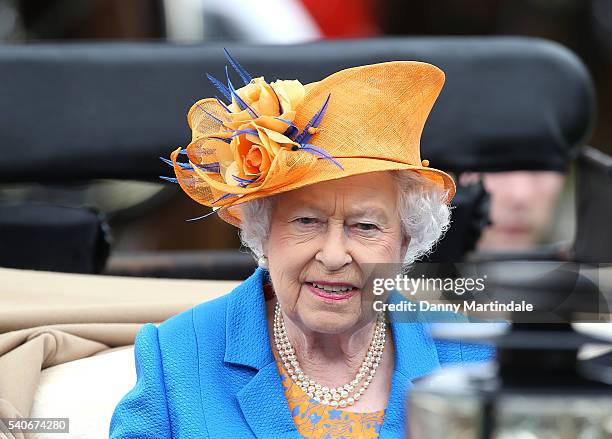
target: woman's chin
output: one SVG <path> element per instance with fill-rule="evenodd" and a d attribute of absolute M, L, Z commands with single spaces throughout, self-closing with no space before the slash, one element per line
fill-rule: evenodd
<path fill-rule="evenodd" d="M 360 305 L 357 302 L 354 306 L 343 308 L 339 308 L 331 309 L 326 307 L 316 306 L 300 307 L 300 319 L 305 327 L 310 331 L 319 333 L 332 335 L 350 332 L 352 328 L 355 328 L 363 318 Z"/>
<path fill-rule="evenodd" d="M 308 319 L 304 322 L 309 331 L 320 334 L 335 335 L 351 332 L 356 325 L 356 321 L 339 321 L 331 316 L 331 319 L 327 316 L 323 318 Z"/>

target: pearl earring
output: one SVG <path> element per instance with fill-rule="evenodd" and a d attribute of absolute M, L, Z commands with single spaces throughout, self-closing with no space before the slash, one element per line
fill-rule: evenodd
<path fill-rule="evenodd" d="M 258 260 L 258 266 L 261 268 L 267 269 L 268 267 L 268 258 L 264 255 L 262 255 Z"/>

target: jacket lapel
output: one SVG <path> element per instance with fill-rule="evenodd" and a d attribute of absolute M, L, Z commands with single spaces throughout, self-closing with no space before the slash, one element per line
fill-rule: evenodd
<path fill-rule="evenodd" d="M 276 364 L 272 362 L 261 369 L 238 393 L 238 400 L 245 418 L 257 437 L 264 438 L 301 438 L 290 413 Z"/>
<path fill-rule="evenodd" d="M 229 294 L 226 315 L 226 346 L 224 358 L 225 362 L 249 367 L 258 370 L 274 360 L 269 341 L 269 333 L 267 325 L 265 300 L 263 292 L 263 283 L 266 272 L 259 267 L 254 273 L 234 290 Z"/>
<path fill-rule="evenodd" d="M 264 278 L 267 274 L 265 270 L 258 268 L 255 273 L 229 295 L 226 320 L 226 348 L 224 358 L 224 362 L 254 369 L 256 372 L 237 394 L 239 404 L 245 419 L 257 437 L 301 438 L 291 416 L 269 341 L 269 334 L 266 317 L 266 308 L 263 287 Z"/>

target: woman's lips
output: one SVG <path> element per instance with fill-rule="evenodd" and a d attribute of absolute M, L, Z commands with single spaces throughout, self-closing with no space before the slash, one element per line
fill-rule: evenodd
<path fill-rule="evenodd" d="M 310 291 L 315 295 L 321 298 L 336 301 L 342 300 L 346 300 L 358 293 L 359 289 L 351 285 L 347 284 L 324 282 L 315 282 L 313 283 L 322 286 L 350 287 L 347 291 L 334 291 L 334 292 L 325 290 L 314 285 L 310 282 L 306 282 L 305 284 Z"/>

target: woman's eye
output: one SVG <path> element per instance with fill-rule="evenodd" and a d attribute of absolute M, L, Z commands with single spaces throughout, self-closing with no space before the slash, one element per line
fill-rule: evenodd
<path fill-rule="evenodd" d="M 302 225 L 312 225 L 317 223 L 317 219 L 316 218 L 306 217 L 301 217 L 294 220 L 298 223 Z"/>
<path fill-rule="evenodd" d="M 378 228 L 375 224 L 369 223 L 358 223 L 354 225 L 361 231 L 373 231 L 378 229 Z"/>

